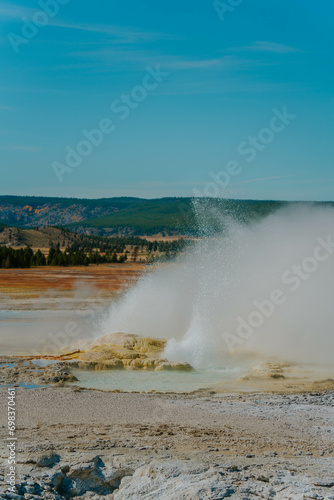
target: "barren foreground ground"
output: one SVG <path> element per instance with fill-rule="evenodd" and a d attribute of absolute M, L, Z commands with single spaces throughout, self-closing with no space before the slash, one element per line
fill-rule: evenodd
<path fill-rule="evenodd" d="M 153 395 L 79 390 L 75 387 L 59 388 L 53 387 L 33 390 L 17 389 L 17 445 L 19 497 L 6 496 L 2 488 L 2 498 L 102 498 L 119 500 L 132 499 L 258 499 L 334 499 L 334 392 L 292 395 L 262 393 L 238 394 Z M 0 451 L 4 462 L 9 453 L 4 440 Z M 6 422 L 6 405 L 1 404 L 1 421 Z M 1 390 L 1 400 L 6 401 L 7 391 Z M 7 429 L 3 427 L 4 438 L 8 434 Z"/>

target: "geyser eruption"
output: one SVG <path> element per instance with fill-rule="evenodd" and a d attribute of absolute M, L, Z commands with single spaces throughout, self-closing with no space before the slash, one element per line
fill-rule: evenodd
<path fill-rule="evenodd" d="M 298 205 L 281 209 L 265 218 L 246 225 L 228 219 L 219 211 L 215 212 L 216 227 L 221 224 L 221 231 L 206 231 L 208 210 L 200 204 L 196 208 L 198 219 L 204 229 L 204 235 L 176 260 L 143 275 L 137 284 L 112 306 L 102 323 L 102 333 L 106 334 L 118 331 L 169 339 L 165 353 L 167 359 L 187 361 L 196 367 L 222 366 L 231 355 L 254 352 L 262 356 L 277 357 L 285 360 L 328 363 L 333 361 L 334 336 L 333 332 L 334 318 L 334 208 L 309 205 Z M 212 211 L 209 215 L 212 221 Z"/>

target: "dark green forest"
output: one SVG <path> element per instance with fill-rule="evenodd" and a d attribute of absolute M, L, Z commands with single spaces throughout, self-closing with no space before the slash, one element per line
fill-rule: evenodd
<path fill-rule="evenodd" d="M 103 255 L 97 252 L 86 254 L 83 250 L 79 249 L 74 250 L 68 249 L 61 251 L 59 245 L 55 247 L 51 247 L 47 257 L 39 250 L 35 252 L 29 247 L 19 249 L 15 249 L 5 246 L 0 246 L 0 268 L 27 268 L 39 266 L 61 266 L 65 267 L 72 266 L 87 266 L 90 264 L 115 263 L 124 263 L 127 259 L 127 255 L 123 254 L 118 257 L 116 253 L 107 253 Z"/>

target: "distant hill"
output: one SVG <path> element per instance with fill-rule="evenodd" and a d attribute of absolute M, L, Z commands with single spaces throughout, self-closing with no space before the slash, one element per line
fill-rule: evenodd
<path fill-rule="evenodd" d="M 14 227 L 9 227 L 5 226 L 1 228 L 1 223 L 0 226 L 0 245 L 5 245 L 15 247 L 19 247 L 30 246 L 34 248 L 50 248 L 51 241 L 55 246 L 58 242 L 62 248 L 68 245 L 74 241 L 71 233 L 65 232 L 60 228 L 48 227 L 41 229 L 22 229 Z"/>
<path fill-rule="evenodd" d="M 193 234 L 197 233 L 196 205 L 191 198 L 164 198 L 151 200 L 127 197 L 97 199 L 93 200 L 89 199 L 13 196 L 0 196 L 0 230 L 4 225 L 20 228 L 40 228 L 48 226 L 60 226 L 81 233 L 103 236 L 118 235 Z M 231 216 L 241 221 L 247 222 L 266 215 L 289 202 L 269 201 L 205 199 L 197 202 L 205 207 L 203 211 L 206 215 L 206 223 L 211 212 L 212 214 L 212 225 L 216 224 L 214 215 L 218 212 L 227 217 Z"/>
<path fill-rule="evenodd" d="M 0 196 L 0 222 L 11 226 L 24 227 L 28 228 L 35 227 L 58 225 L 64 225 L 87 220 L 87 219 L 110 214 L 126 205 L 126 199 L 120 199 L 92 200 L 69 198 L 34 197 L 22 196 Z"/>
<path fill-rule="evenodd" d="M 184 211 L 190 211 L 190 199 L 169 198 L 154 200 L 147 200 L 136 198 L 114 198 L 93 200 L 87 199 L 39 197 L 0 196 L 0 223 L 20 228 L 27 228 L 49 226 L 63 226 L 70 227 L 87 232 L 92 228 L 92 234 L 102 233 L 105 228 L 107 233 L 126 232 L 132 233 L 136 231 L 141 235 L 147 230 L 151 232 L 165 230 L 170 231 L 176 229 L 180 221 L 179 207 L 184 205 Z M 116 220 L 107 218 L 112 215 L 116 216 Z"/>
<path fill-rule="evenodd" d="M 167 234 L 178 233 L 186 233 L 194 224 L 194 216 L 192 212 L 191 199 L 173 198 L 162 198 L 164 199 L 150 200 L 136 199 L 129 201 L 122 207 L 118 207 L 112 214 L 98 217 L 92 218 L 83 222 L 74 223 L 71 227 L 81 231 L 88 229 L 94 230 L 99 232 L 104 231 L 105 234 L 114 233 L 132 233 L 140 235 L 146 235 L 157 234 L 163 232 Z"/>

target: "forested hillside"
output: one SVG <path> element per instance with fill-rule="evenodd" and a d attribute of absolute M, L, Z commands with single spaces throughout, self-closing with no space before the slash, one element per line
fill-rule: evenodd
<path fill-rule="evenodd" d="M 271 201 L 241 200 L 207 199 L 200 199 L 195 201 L 190 198 L 166 198 L 149 200 L 136 198 L 109 198 L 92 200 L 88 199 L 7 196 L 0 196 L 0 224 L 20 228 L 39 228 L 49 226 L 60 226 L 76 232 L 100 236 L 123 235 L 152 235 L 161 234 L 165 235 L 198 234 L 200 227 L 198 213 L 198 206 L 202 207 L 202 214 L 208 215 L 206 223 L 215 225 L 217 221 L 217 214 L 223 217 L 233 217 L 245 223 L 266 215 L 289 202 Z"/>

